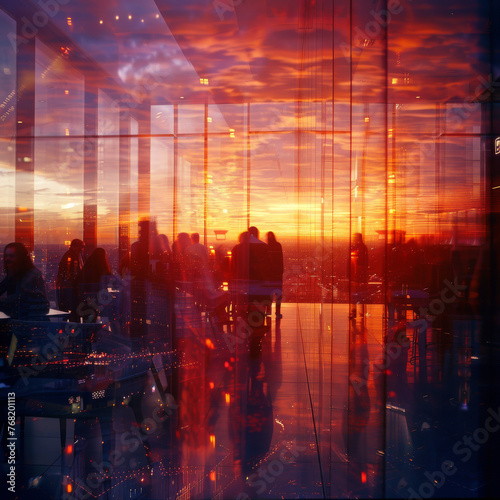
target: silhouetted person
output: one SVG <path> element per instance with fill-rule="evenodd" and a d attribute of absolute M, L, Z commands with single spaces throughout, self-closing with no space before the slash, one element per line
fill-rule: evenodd
<path fill-rule="evenodd" d="M 159 249 L 160 251 L 163 256 L 167 256 L 165 255 L 171 256 L 172 251 L 170 246 L 168 237 L 164 234 L 160 234 L 158 235 Z"/>
<path fill-rule="evenodd" d="M 131 281 L 131 322 L 130 333 L 132 338 L 143 338 L 147 332 L 147 282 L 151 274 L 151 264 L 150 259 L 153 252 L 153 242 L 157 238 L 156 227 L 154 221 L 146 220 L 141 220 L 139 223 L 139 237 L 138 241 L 134 242 L 131 247 L 130 265 Z"/>
<path fill-rule="evenodd" d="M 190 235 L 191 245 L 186 248 L 186 253 L 188 257 L 189 263 L 196 272 L 202 272 L 208 268 L 208 250 L 206 246 L 200 243 L 200 237 L 199 233 L 193 233 Z"/>
<path fill-rule="evenodd" d="M 214 292 L 214 286 L 211 274 L 209 273 L 208 258 L 209 253 L 207 247 L 199 242 L 200 237 L 198 233 L 192 233 L 190 236 L 191 245 L 186 248 L 185 252 L 187 261 L 188 271 L 187 275 L 188 281 L 193 283 L 193 294 L 196 304 L 200 306 L 206 306 L 209 294 Z"/>
<path fill-rule="evenodd" d="M 35 267 L 25 246 L 21 243 L 9 243 L 4 249 L 4 269 L 6 276 L 0 284 L 0 310 L 13 318 L 20 319 L 33 319 L 45 315 L 49 312 L 49 302 L 47 297 L 45 283 L 42 274 L 39 269 Z"/>
<path fill-rule="evenodd" d="M 351 319 L 355 324 L 357 312 L 357 304 L 361 302 L 361 339 L 365 336 L 364 322 L 366 297 L 368 280 L 368 255 L 367 248 L 363 241 L 361 233 L 355 233 L 350 253 L 350 277 L 352 285 L 353 307 L 351 313 Z M 358 330 L 354 328 L 354 334 Z"/>
<path fill-rule="evenodd" d="M 238 238 L 238 243 L 233 248 L 231 254 L 231 279 L 236 284 L 239 282 L 248 281 L 249 277 L 249 244 L 250 234 L 246 231 L 240 234 Z M 240 288 L 238 284 L 237 288 Z"/>
<path fill-rule="evenodd" d="M 187 281 L 188 267 L 188 255 L 187 250 L 191 245 L 191 240 L 189 234 L 184 232 L 180 232 L 177 236 L 176 240 L 174 241 L 172 249 L 174 266 L 174 275 L 176 280 L 181 281 Z"/>
<path fill-rule="evenodd" d="M 250 298 L 259 301 L 263 303 L 269 300 L 266 285 L 267 275 L 268 277 L 269 256 L 268 245 L 259 239 L 259 231 L 254 225 L 248 229 L 250 235 L 249 240 L 249 270 L 250 292 Z"/>
<path fill-rule="evenodd" d="M 283 274 L 284 270 L 283 259 L 283 253 L 281 244 L 277 241 L 273 232 L 268 232 L 267 236 L 268 252 L 269 256 L 268 265 L 268 284 L 270 291 L 270 299 L 271 303 L 268 310 L 270 314 L 271 312 L 272 303 L 274 294 L 276 297 L 276 318 L 282 318 L 281 309 L 283 282 Z"/>
<path fill-rule="evenodd" d="M 157 265 L 156 273 L 161 281 L 165 281 L 170 275 L 172 262 L 172 253 L 169 242 L 168 237 L 164 234 L 158 234 L 158 257 L 159 261 Z"/>
<path fill-rule="evenodd" d="M 74 287 L 74 292 L 77 302 L 73 310 L 80 319 L 81 317 L 84 323 L 89 323 L 96 322 L 104 307 L 109 304 L 109 297 L 107 293 L 107 287 L 106 278 L 111 276 L 111 271 L 104 248 L 96 248 L 87 259 L 82 269 L 76 277 Z"/>
<path fill-rule="evenodd" d="M 351 280 L 358 284 L 366 284 L 368 281 L 368 255 L 367 248 L 363 241 L 361 233 L 355 233 L 353 243 L 351 249 Z"/>
<path fill-rule="evenodd" d="M 66 251 L 61 259 L 56 280 L 57 302 L 59 309 L 65 311 L 70 311 L 74 303 L 73 294 L 73 285 L 76 277 L 83 266 L 82 251 L 85 245 L 83 241 L 79 239 L 73 239 L 68 250 Z"/>
<path fill-rule="evenodd" d="M 239 235 L 238 242 L 232 249 L 231 255 L 230 284 L 235 316 L 242 314 L 248 301 L 249 287 L 249 243 L 250 235 L 247 230 Z"/>

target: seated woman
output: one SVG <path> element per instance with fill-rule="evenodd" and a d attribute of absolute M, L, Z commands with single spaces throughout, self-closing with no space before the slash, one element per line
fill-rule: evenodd
<path fill-rule="evenodd" d="M 49 302 L 47 296 L 45 284 L 42 274 L 39 269 L 35 267 L 25 246 L 21 243 L 14 242 L 7 245 L 4 249 L 4 269 L 6 276 L 0 284 L 0 310 L 13 318 L 26 320 L 39 318 L 46 315 L 49 311 Z"/>

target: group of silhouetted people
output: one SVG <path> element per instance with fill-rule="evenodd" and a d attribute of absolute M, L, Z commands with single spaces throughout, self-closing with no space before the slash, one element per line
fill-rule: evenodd
<path fill-rule="evenodd" d="M 104 248 L 96 248 L 84 262 L 82 255 L 82 251 L 85 245 L 82 240 L 74 239 L 69 248 L 60 261 L 56 280 L 57 298 L 57 305 L 61 311 L 70 312 L 70 320 L 86 322 L 96 322 L 98 314 L 97 296 L 104 285 L 103 280 L 112 274 Z M 0 285 L 0 310 L 10 317 L 18 319 L 39 319 L 49 312 L 50 304 L 48 299 L 45 281 L 40 270 L 34 265 L 27 249 L 22 243 L 15 242 L 7 244 L 4 250 L 4 268 L 5 276 Z"/>
<path fill-rule="evenodd" d="M 209 249 L 201 243 L 199 233 L 179 233 L 170 247 L 167 235 L 157 233 L 155 222 L 146 220 L 139 223 L 140 232 L 138 241 L 131 245 L 131 251 L 122 257 L 119 268 L 120 276 L 130 275 L 131 321 L 144 326 L 147 312 L 146 282 L 175 283 L 178 289 L 193 295 L 195 304 L 209 309 L 219 307 L 237 299 L 241 302 L 262 304 L 269 315 L 274 297 L 276 302 L 276 317 L 281 318 L 281 306 L 283 286 L 283 251 L 273 232 L 267 232 L 267 243 L 259 239 L 259 230 L 253 226 L 239 235 L 238 243 L 232 248 L 229 269 L 229 292 L 223 292 L 218 281 Z M 83 258 L 85 243 L 80 239 L 73 239 L 69 247 L 60 260 L 56 280 L 56 308 L 69 313 L 70 321 L 83 322 L 96 322 L 101 312 L 100 293 L 108 288 L 112 274 L 105 249 L 99 247 L 93 250 L 87 258 Z M 11 317 L 25 319 L 38 317 L 48 314 L 49 302 L 44 279 L 39 269 L 34 265 L 27 249 L 22 243 L 9 243 L 4 250 L 4 265 L 5 277 L 0 284 L 0 310 Z M 169 295 L 167 301 L 174 297 Z"/>
<path fill-rule="evenodd" d="M 73 239 L 69 248 L 60 261 L 56 282 L 57 304 L 60 310 L 71 312 L 70 319 L 74 321 L 96 322 L 99 314 L 98 303 L 98 294 L 106 285 L 105 280 L 112 275 L 105 249 L 99 247 L 93 250 L 84 263 L 82 254 L 86 243 L 79 239 Z"/>
<path fill-rule="evenodd" d="M 232 249 L 231 272 L 231 283 L 232 289 L 236 295 L 250 303 L 257 303 L 265 306 L 266 313 L 270 314 L 272 301 L 276 296 L 276 318 L 282 318 L 281 308 L 283 285 L 283 253 L 281 244 L 277 241 L 273 232 L 267 232 L 267 244 L 259 239 L 259 230 L 253 225 L 246 231 L 240 234 L 238 244 Z"/>

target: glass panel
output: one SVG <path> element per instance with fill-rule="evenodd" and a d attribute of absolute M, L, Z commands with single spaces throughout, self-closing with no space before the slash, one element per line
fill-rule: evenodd
<path fill-rule="evenodd" d="M 2 244 L 6 244 L 14 240 L 14 232 L 15 182 L 15 145 L 16 123 L 16 51 L 7 35 L 16 31 L 16 22 L 4 12 L 0 12 L 0 50 L 0 138 L 0 155 L 1 191 L 0 228 Z"/>
<path fill-rule="evenodd" d="M 498 117 L 499 5 L 485 1 L 337 0 L 333 2 L 270 0 L 265 2 L 136 0 L 70 2 L 63 0 L 0 0 L 0 231 L 5 250 L 0 289 L 0 406 L 16 413 L 3 429 L 4 445 L 17 494 L 47 498 L 265 498 L 494 497 L 499 397 L 494 384 L 500 375 L 498 320 L 500 121 Z"/>
<path fill-rule="evenodd" d="M 58 269 L 56 259 L 61 256 L 71 240 L 82 237 L 83 215 L 83 164 L 86 151 L 84 141 L 82 137 L 84 108 L 83 97 L 83 77 L 58 55 L 37 39 L 36 46 L 35 94 L 35 137 L 34 206 L 35 210 L 34 231 L 34 262 L 44 274 L 50 300 L 55 302 L 55 285 Z M 24 176 L 28 178 L 30 174 L 25 172 Z M 28 179 L 26 185 L 31 185 Z"/>

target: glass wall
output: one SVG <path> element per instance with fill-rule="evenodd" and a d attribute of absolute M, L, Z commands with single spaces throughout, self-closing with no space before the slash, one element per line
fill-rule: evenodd
<path fill-rule="evenodd" d="M 482 497 L 494 492 L 498 355 L 498 147 L 497 14 L 492 2 L 447 0 L 440 3 L 405 0 L 268 1 L 250 4 L 240 0 L 174 2 L 167 0 L 101 2 L 0 0 L 0 228 L 3 245 L 18 241 L 12 265 L 6 248 L 0 299 L 2 343 L 0 366 L 3 408 L 16 403 L 15 420 L 5 418 L 2 447 L 8 465 L 11 454 L 19 498 L 46 494 L 53 498 L 221 498 Z M 11 453 L 6 439 L 9 431 L 20 440 Z M 43 445 L 51 453 L 29 455 Z"/>
<path fill-rule="evenodd" d="M 1 54 L 1 65 L 3 69 L 0 73 L 1 90 L 2 96 L 0 123 L 1 131 L 1 153 L 2 199 L 3 199 L 1 212 L 2 242 L 5 244 L 14 240 L 15 215 L 13 209 L 15 202 L 15 163 L 16 105 L 16 47 L 10 43 L 6 37 L 2 37 Z M 3 33 L 11 33 L 15 28 L 15 22 L 6 12 L 0 12 L 0 21 Z"/>

